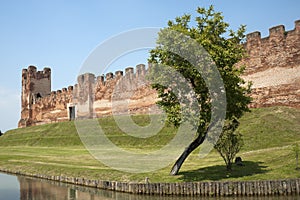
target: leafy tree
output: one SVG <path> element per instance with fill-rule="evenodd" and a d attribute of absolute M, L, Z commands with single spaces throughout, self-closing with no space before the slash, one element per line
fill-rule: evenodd
<path fill-rule="evenodd" d="M 240 133 L 235 133 L 237 126 L 238 128 L 239 123 L 237 120 L 233 119 L 232 121 L 227 121 L 224 126 L 222 134 L 221 134 L 219 139 L 215 146 L 215 148 L 219 153 L 223 159 L 226 165 L 227 170 L 230 171 L 232 170 L 232 164 L 234 159 L 236 155 L 240 150 L 243 145 L 243 141 L 242 136 Z"/>
<path fill-rule="evenodd" d="M 178 159 L 173 166 L 170 175 L 176 175 L 187 157 L 193 151 L 204 142 L 209 131 L 220 122 L 210 123 L 213 114 L 212 109 L 212 102 L 213 96 L 210 92 L 207 84 L 214 84 L 204 80 L 205 77 L 196 70 L 193 64 L 172 51 L 172 48 L 184 47 L 176 51 L 184 52 L 187 48 L 186 56 L 190 47 L 183 42 L 176 45 L 176 38 L 172 39 L 172 34 L 168 34 L 168 31 L 176 31 L 194 40 L 204 48 L 214 62 L 220 75 L 223 80 L 226 97 L 226 105 L 222 101 L 218 107 L 226 107 L 226 119 L 237 119 L 241 117 L 245 111 L 249 111 L 248 106 L 251 100 L 248 94 L 250 93 L 250 85 L 246 85 L 244 81 L 240 76 L 243 71 L 243 67 L 238 68 L 234 65 L 243 58 L 245 52 L 242 43 L 245 39 L 245 26 L 241 26 L 237 31 L 229 30 L 229 24 L 224 21 L 221 12 L 215 12 L 212 5 L 208 9 L 202 8 L 197 9 L 198 16 L 196 17 L 194 23 L 191 19 L 191 15 L 184 15 L 175 19 L 175 21 L 169 21 L 168 26 L 160 31 L 157 41 L 157 45 L 150 53 L 149 63 L 164 70 L 164 66 L 168 66 L 180 73 L 194 90 L 198 105 L 197 109 L 199 112 L 197 119 L 198 124 L 193 124 L 197 134 Z M 185 108 L 183 108 L 175 94 L 168 87 L 158 84 L 153 84 L 153 88 L 157 90 L 160 100 L 158 103 L 166 112 L 168 122 L 178 126 L 192 117 L 182 117 L 184 112 L 187 113 L 191 112 L 190 106 L 191 102 L 185 102 Z M 210 68 L 210 62 L 208 61 L 199 65 L 212 77 L 215 73 Z M 205 60 L 200 52 L 196 55 L 189 55 L 195 60 Z M 177 95 L 186 96 L 183 98 L 187 101 L 191 98 L 177 91 Z M 161 77 L 155 72 L 156 79 L 163 79 L 168 77 Z M 186 130 L 187 134 L 189 134 L 189 130 Z M 172 47 L 167 48 L 168 45 Z"/>
<path fill-rule="evenodd" d="M 0 129 L 0 136 L 4 135 L 3 134 Z"/>

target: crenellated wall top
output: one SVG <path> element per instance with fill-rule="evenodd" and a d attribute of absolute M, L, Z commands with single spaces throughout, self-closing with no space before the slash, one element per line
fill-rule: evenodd
<path fill-rule="evenodd" d="M 272 27 L 269 30 L 269 36 L 265 37 L 266 38 L 261 38 L 261 33 L 258 31 L 253 32 L 246 35 L 247 41 L 258 40 L 267 39 L 271 40 L 275 37 L 287 37 L 290 35 L 292 35 L 299 34 L 300 30 L 300 20 L 298 20 L 294 22 L 294 29 L 289 31 L 286 31 L 284 25 L 280 25 Z"/>
<path fill-rule="evenodd" d="M 45 67 L 42 71 L 37 71 L 37 68 L 35 66 L 31 65 L 26 69 L 23 69 L 22 72 L 22 76 L 24 79 L 31 78 L 31 77 L 38 80 L 45 78 L 46 78 L 50 79 L 51 77 L 51 69 L 49 67 Z"/>

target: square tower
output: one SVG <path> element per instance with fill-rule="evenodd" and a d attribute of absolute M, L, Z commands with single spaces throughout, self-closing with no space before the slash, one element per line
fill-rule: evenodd
<path fill-rule="evenodd" d="M 32 114 L 32 107 L 34 103 L 35 105 L 36 100 L 45 96 L 49 95 L 51 92 L 51 69 L 49 68 L 44 68 L 43 71 L 37 71 L 37 68 L 34 66 L 29 66 L 28 69 L 23 69 L 22 72 L 22 82 L 21 105 L 21 118 L 18 124 L 18 127 L 23 127 L 30 126 L 33 120 L 34 120 Z"/>

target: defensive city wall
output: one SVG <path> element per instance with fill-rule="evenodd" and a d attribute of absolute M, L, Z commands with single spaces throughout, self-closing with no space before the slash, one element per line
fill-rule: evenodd
<path fill-rule="evenodd" d="M 160 112 L 156 106 L 157 94 L 156 92 L 145 79 L 146 69 L 145 65 L 140 65 L 136 66 L 136 71 L 134 74 L 134 68 L 130 67 L 126 68 L 124 75 L 122 70 L 114 73 L 107 73 L 105 77 L 101 76 L 95 77 L 94 74 L 88 73 L 78 76 L 77 80 L 77 84 L 55 91 L 51 91 L 51 69 L 45 67 L 43 71 L 37 71 L 36 66 L 30 66 L 22 71 L 22 102 L 21 119 L 18 125 L 20 127 L 63 121 L 72 120 L 76 118 L 97 118 L 109 115 L 113 112 L 118 115 L 131 113 L 132 114 L 155 113 Z M 125 101 L 129 103 L 124 104 Z"/>
<path fill-rule="evenodd" d="M 55 91 L 51 91 L 51 68 L 45 68 L 41 71 L 37 71 L 36 66 L 30 66 L 26 69 L 22 69 L 22 94 L 21 117 L 18 126 L 21 127 L 70 120 L 77 118 L 93 118 L 116 114 L 132 114 L 155 113 L 159 112 L 155 104 L 157 100 L 157 93 L 144 78 L 147 71 L 146 66 L 142 64 L 137 66 L 135 70 L 131 67 L 125 68 L 125 74 L 122 70 L 114 73 L 108 73 L 104 76 L 97 77 L 93 74 L 88 73 L 78 76 L 77 84 Z M 252 92 L 253 101 L 250 107 L 263 107 L 279 105 L 300 108 L 300 20 L 297 20 L 293 30 L 286 31 L 283 25 L 277 26 L 269 29 L 269 37 L 261 38 L 260 32 L 256 32 L 248 34 L 246 43 L 244 45 L 248 56 L 236 65 L 244 65 L 247 67 L 243 78 L 247 81 L 253 81 Z"/>

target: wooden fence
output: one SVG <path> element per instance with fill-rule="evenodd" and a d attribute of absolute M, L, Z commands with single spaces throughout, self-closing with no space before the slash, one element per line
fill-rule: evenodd
<path fill-rule="evenodd" d="M 208 196 L 212 197 L 221 196 L 260 196 L 283 195 L 300 195 L 300 179 L 272 180 L 248 181 L 229 181 L 225 182 L 221 181 L 203 182 L 193 182 L 171 183 L 137 183 L 96 180 L 88 180 L 83 178 L 79 178 L 59 176 L 48 176 L 37 174 L 29 174 L 7 170 L 0 169 L 0 171 L 18 175 L 22 175 L 56 181 L 78 185 L 92 187 L 102 189 L 135 194 L 160 195 L 175 195 L 198 196 Z"/>

